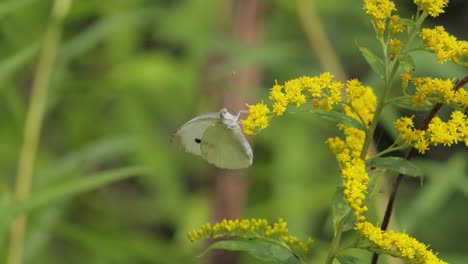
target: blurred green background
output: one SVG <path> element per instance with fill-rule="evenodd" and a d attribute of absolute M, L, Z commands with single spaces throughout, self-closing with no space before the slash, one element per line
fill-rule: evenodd
<path fill-rule="evenodd" d="M 313 1 L 125 0 L 105 1 L 75 0 L 63 25 L 62 39 L 49 87 L 45 116 L 34 171 L 31 203 L 27 206 L 29 217 L 23 263 L 208 263 L 206 259 L 197 257 L 206 244 L 202 242 L 191 243 L 186 237 L 187 232 L 222 216 L 216 205 L 223 196 L 224 183 L 241 184 L 235 216 L 265 218 L 273 222 L 280 216 L 288 223 L 291 234 L 305 240 L 309 235 L 316 241 L 310 263 L 321 263 L 326 256 L 332 234 L 330 207 L 334 190 L 341 181 L 334 157 L 324 142 L 330 136 L 340 135 L 334 125 L 303 113 L 289 113 L 273 121 L 270 127 L 254 138 L 254 165 L 243 175 L 233 175 L 214 169 L 201 159 L 182 152 L 170 144 L 171 134 L 189 119 L 202 113 L 218 111 L 222 105 L 237 111 L 247 104 L 267 99 L 268 90 L 277 79 L 280 84 L 295 77 L 320 74 L 324 69 L 306 34 L 308 25 L 301 15 L 315 13 L 348 77 L 357 78 L 370 85 L 378 83 L 354 44 L 375 47 L 373 31 L 359 1 L 322 0 Z M 5 262 L 8 249 L 8 213 L 14 211 L 14 187 L 31 87 L 38 58 L 38 53 L 54 2 L 45 0 L 5 0 L 0 2 L 0 226 L 0 263 Z M 396 229 L 406 231 L 428 245 L 443 259 L 456 263 L 468 263 L 468 178 L 468 152 L 461 145 L 456 148 L 434 148 L 425 160 L 417 161 L 427 173 L 422 187 L 417 179 L 406 179 L 396 203 Z M 463 0 L 452 0 L 445 15 L 427 22 L 445 26 L 448 31 L 463 39 L 467 38 L 468 3 Z M 459 79 L 468 73 L 466 69 L 449 63 L 437 65 L 431 55 L 421 52 L 415 55 L 417 75 Z M 131 172 L 133 177 L 89 187 L 83 182 L 136 166 L 148 168 L 148 173 Z M 377 146 L 382 149 L 393 133 L 389 126 L 402 111 L 391 108 L 386 114 L 376 138 Z M 386 185 L 382 185 L 372 201 L 371 212 L 379 214 L 383 210 Z M 396 1 L 400 15 L 410 15 L 415 10 L 411 1 Z M 249 256 L 241 255 L 237 263 L 260 263 Z M 369 254 L 356 251 L 368 263 Z M 83 190 L 72 192 L 74 186 Z"/>

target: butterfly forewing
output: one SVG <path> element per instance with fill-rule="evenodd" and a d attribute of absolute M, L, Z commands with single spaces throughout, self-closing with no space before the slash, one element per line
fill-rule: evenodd
<path fill-rule="evenodd" d="M 237 124 L 231 127 L 226 126 L 222 121 L 218 120 L 207 127 L 201 141 L 201 154 L 208 162 L 220 168 L 231 169 L 239 169 L 249 167 L 252 163 L 253 154 L 250 146 L 240 128 Z"/>
<path fill-rule="evenodd" d="M 207 128 L 219 119 L 219 113 L 209 113 L 204 115 L 199 116 L 189 121 L 185 124 L 173 135 L 172 139 L 172 143 L 174 144 L 179 148 L 196 155 L 202 156 L 200 147 L 202 138 Z"/>

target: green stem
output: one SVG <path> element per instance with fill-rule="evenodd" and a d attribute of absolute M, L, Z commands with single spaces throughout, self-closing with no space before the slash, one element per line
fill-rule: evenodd
<path fill-rule="evenodd" d="M 407 145 L 402 145 L 400 146 L 394 147 L 390 147 L 372 156 L 374 157 L 371 158 L 375 158 L 380 157 L 388 153 L 400 150 L 402 150 L 408 147 Z"/>
<path fill-rule="evenodd" d="M 328 253 L 327 258 L 325 263 L 328 264 L 332 264 L 338 252 L 341 241 L 342 235 L 343 232 L 339 229 L 337 233 L 335 234 L 333 239 L 331 243 L 330 249 Z"/>
<path fill-rule="evenodd" d="M 23 145 L 21 149 L 15 181 L 15 200 L 24 200 L 29 198 L 31 189 L 32 175 L 37 152 L 46 103 L 47 96 L 47 92 L 60 40 L 62 22 L 71 4 L 71 0 L 56 0 L 53 7 L 51 15 L 51 19 L 47 28 L 39 59 L 35 73 L 31 91 L 31 98 L 25 122 Z M 7 263 L 12 264 L 18 264 L 22 263 L 22 252 L 26 230 L 27 218 L 27 214 L 21 214 L 12 223 L 10 229 L 10 236 L 8 258 Z"/>
<path fill-rule="evenodd" d="M 391 62 L 387 56 L 387 47 L 385 42 L 380 37 L 380 42 L 382 46 L 385 62 L 385 76 L 384 78 L 385 82 L 383 92 L 381 96 L 378 100 L 378 104 L 377 104 L 373 119 L 370 124 L 368 130 L 363 147 L 361 154 L 361 159 L 365 159 L 369 147 L 372 140 L 373 135 L 378 123 L 381 114 L 386 103 L 386 99 L 392 86 L 393 81 L 397 72 L 399 68 L 400 63 L 397 56 L 392 68 L 389 72 Z M 424 13 L 417 18 L 415 27 L 414 27 L 400 53 L 406 53 L 409 47 L 420 30 L 421 25 L 427 16 L 428 14 Z"/>
<path fill-rule="evenodd" d="M 383 91 L 382 96 L 378 97 L 378 101 L 374 115 L 367 132 L 364 144 L 362 149 L 360 159 L 364 160 L 373 137 L 374 132 L 376 128 L 382 111 L 385 105 L 385 100 L 391 88 L 392 78 L 389 76 L 393 76 L 394 74 L 389 74 L 389 62 L 387 54 L 387 46 L 381 37 L 380 42 L 382 46 L 384 59 L 385 59 L 385 71 L 384 69 L 385 74 L 384 78 L 385 82 Z M 392 73 L 397 69 L 399 65 L 399 61 L 396 61 L 392 71 Z"/>

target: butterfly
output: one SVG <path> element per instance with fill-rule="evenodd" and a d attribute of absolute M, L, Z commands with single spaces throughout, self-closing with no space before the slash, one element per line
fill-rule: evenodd
<path fill-rule="evenodd" d="M 180 127 L 174 134 L 172 138 L 172 143 L 187 152 L 200 156 L 208 162 L 219 168 L 230 169 L 240 169 L 249 167 L 252 163 L 253 159 L 253 153 L 251 147 L 243 133 L 238 121 L 240 113 L 234 116 L 224 108 L 218 112 L 201 115 L 192 119 Z"/>

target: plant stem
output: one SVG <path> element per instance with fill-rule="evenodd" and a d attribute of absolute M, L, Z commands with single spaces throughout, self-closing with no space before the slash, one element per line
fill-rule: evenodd
<path fill-rule="evenodd" d="M 50 20 L 47 29 L 33 81 L 31 95 L 30 104 L 25 121 L 23 145 L 21 149 L 17 171 L 15 187 L 15 201 L 23 200 L 29 197 L 31 189 L 32 175 L 34 167 L 46 103 L 47 96 L 47 92 L 56 56 L 61 33 L 61 24 L 68 10 L 72 0 L 56 0 L 53 7 Z M 22 263 L 22 252 L 26 230 L 27 218 L 27 214 L 22 214 L 13 221 L 10 230 L 10 236 L 8 258 L 7 263 L 12 264 L 17 264 Z"/>
<path fill-rule="evenodd" d="M 336 75 L 337 80 L 344 82 L 347 80 L 347 75 L 337 54 L 324 30 L 320 20 L 316 13 L 314 1 L 302 0 L 297 0 L 297 11 L 300 22 L 310 45 L 315 52 L 324 70 L 332 72 Z"/>
<path fill-rule="evenodd" d="M 381 230 L 387 230 L 390 219 L 392 212 L 394 203 L 399 186 L 404 176 L 404 175 L 399 173 L 393 185 L 387 205 L 383 220 L 381 226 Z M 442 107 L 442 103 L 437 103 L 432 109 L 428 115 L 425 119 L 421 128 L 421 130 L 427 130 L 428 127 L 431 121 Z M 468 81 L 468 76 L 466 76 L 461 80 L 454 85 L 453 90 L 455 91 L 459 89 L 465 85 Z M 410 160 L 416 149 L 414 148 L 409 149 L 404 158 L 407 160 Z M 379 255 L 374 252 L 371 263 L 373 264 L 377 264 L 378 259 Z"/>
<path fill-rule="evenodd" d="M 341 230 L 337 230 L 337 231 L 332 241 L 329 252 L 328 253 L 327 258 L 325 263 L 328 264 L 332 264 L 334 259 L 335 259 L 339 247 L 341 242 L 342 234 L 343 233 Z"/>
<path fill-rule="evenodd" d="M 369 128 L 369 132 L 361 153 L 361 158 L 364 159 L 366 155 L 368 147 L 370 143 L 382 111 L 386 103 L 386 98 L 391 87 L 395 76 L 400 65 L 398 58 L 398 56 L 389 74 L 388 70 L 390 66 L 390 62 L 386 56 L 385 59 L 385 87 L 382 96 L 379 101 L 372 121 Z M 393 184 L 383 221 L 381 227 L 382 230 L 386 230 L 390 219 L 394 202 L 398 188 L 404 175 L 399 174 Z M 417 16 L 416 19 L 415 25 L 410 34 L 407 41 L 401 50 L 401 54 L 405 54 L 419 31 L 422 23 L 428 15 L 422 12 L 421 16 Z M 412 148 L 405 154 L 405 159 L 410 159 L 414 152 L 414 148 Z M 371 262 L 373 264 L 377 264 L 379 256 L 378 254 L 374 253 Z M 384 50 L 384 55 L 386 55 L 386 46 L 383 46 Z M 382 39 L 380 43 L 383 43 Z"/>

